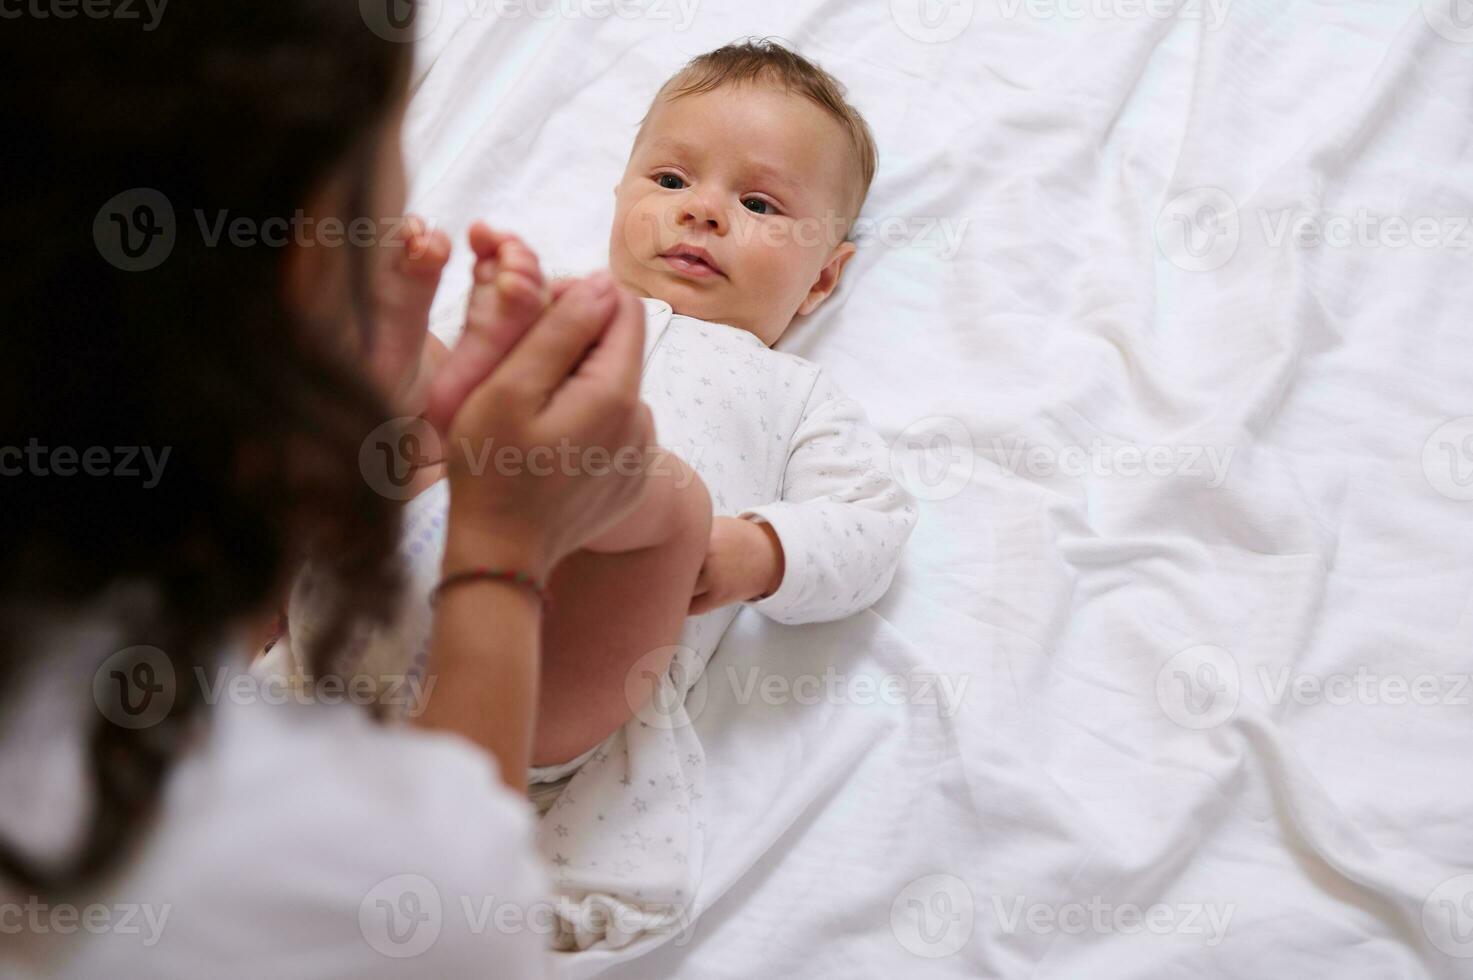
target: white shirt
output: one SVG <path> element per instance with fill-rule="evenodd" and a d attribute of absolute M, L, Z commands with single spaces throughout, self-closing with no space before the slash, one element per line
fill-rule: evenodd
<path fill-rule="evenodd" d="M 283 689 L 266 689 L 233 665 L 206 685 L 219 698 L 203 741 L 175 764 L 161 806 L 137 854 L 112 878 L 86 895 L 43 901 L 0 881 L 0 976 L 255 978 L 451 976 L 540 977 L 552 975 L 546 881 L 532 846 L 530 805 L 501 786 L 493 759 L 458 737 L 373 723 L 356 704 L 280 704 Z M 60 737 L 57 728 L 95 712 L 85 672 L 47 686 L 48 711 L 11 714 L 0 747 L 0 814 L 8 839 L 45 841 L 49 825 L 83 804 L 75 738 Z M 52 802 L 50 814 L 24 806 L 24 791 Z M 233 649 L 225 662 L 244 665 L 244 653 Z"/>

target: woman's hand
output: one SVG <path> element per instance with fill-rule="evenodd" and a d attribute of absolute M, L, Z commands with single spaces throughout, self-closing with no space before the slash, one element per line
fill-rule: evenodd
<path fill-rule="evenodd" d="M 688 615 L 700 615 L 733 603 L 744 602 L 776 592 L 784 576 L 784 553 L 780 542 L 770 525 L 732 517 L 717 517 L 713 520 L 711 537 L 706 558 L 695 585 Z"/>
<path fill-rule="evenodd" d="M 451 499 L 444 568 L 447 574 L 482 566 L 521 570 L 545 583 L 557 562 L 623 516 L 636 504 L 645 484 L 645 447 L 654 444 L 651 414 L 638 398 L 646 317 L 638 299 L 619 289 L 606 274 L 553 290 L 556 300 L 458 408 L 444 440 Z M 525 791 L 539 684 L 542 615 L 539 600 L 528 590 L 501 582 L 482 581 L 449 589 L 437 605 L 428 672 L 442 682 L 418 719 L 422 726 L 459 733 L 497 758 L 502 781 L 515 792 Z M 611 464 L 621 456 L 639 465 L 621 467 Z"/>
<path fill-rule="evenodd" d="M 451 489 L 451 528 L 445 566 L 510 561 L 544 581 L 557 561 L 615 522 L 634 505 L 644 485 L 644 451 L 654 440 L 652 417 L 638 397 L 644 342 L 644 310 L 638 299 L 617 287 L 606 273 L 558 289 L 558 299 L 465 401 L 450 424 L 444 446 Z"/>

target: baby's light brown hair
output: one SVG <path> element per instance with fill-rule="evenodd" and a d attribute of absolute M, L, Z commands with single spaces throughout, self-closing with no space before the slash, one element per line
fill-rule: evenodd
<path fill-rule="evenodd" d="M 696 57 L 667 82 L 656 96 L 655 104 L 662 98 L 672 101 L 717 90 L 725 86 L 747 82 L 773 82 L 789 93 L 796 93 L 812 101 L 842 125 L 851 145 L 853 162 L 850 224 L 856 218 L 867 196 L 878 168 L 878 151 L 871 129 L 857 109 L 846 101 L 846 88 L 834 76 L 796 52 L 770 39 L 751 38 L 745 41 L 728 45 Z"/>

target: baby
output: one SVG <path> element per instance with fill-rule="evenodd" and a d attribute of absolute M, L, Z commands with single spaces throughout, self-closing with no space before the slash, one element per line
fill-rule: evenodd
<path fill-rule="evenodd" d="M 917 516 L 911 500 L 889 474 L 884 445 L 859 409 L 815 364 L 771 349 L 798 316 L 814 313 L 833 293 L 856 247 L 846 240 L 876 171 L 876 152 L 870 131 L 832 76 L 788 49 L 762 41 L 725 47 L 695 59 L 662 87 L 643 123 L 616 193 L 609 268 L 621 284 L 645 298 L 648 317 L 642 392 L 662 445 L 672 452 L 634 513 L 565 564 L 551 583 L 557 599 L 545 629 L 544 672 L 532 796 L 548 813 L 539 836 L 565 897 L 563 948 L 583 948 L 602 938 L 614 946 L 673 923 L 669 909 L 684 910 L 698 878 L 704 823 L 692 814 L 700 795 L 704 754 L 682 706 L 743 603 L 781 624 L 836 620 L 866 609 L 886 592 Z M 520 241 L 478 224 L 470 235 L 478 260 L 464 335 L 427 391 L 428 417 L 438 422 L 540 315 L 549 296 L 535 257 Z M 447 485 L 428 469 L 423 492 L 406 506 L 403 549 L 411 584 L 395 629 L 359 640 L 347 672 L 383 676 L 423 670 L 431 621 L 428 597 L 440 575 Z M 307 574 L 294 591 L 278 668 L 301 673 L 292 655 L 314 639 L 313 579 Z M 648 596 L 629 576 L 661 593 L 640 617 L 604 602 L 592 616 L 579 610 L 597 600 L 599 583 Z M 648 557 L 694 527 L 705 541 L 688 568 Z M 433 242 L 418 271 L 433 278 L 448 256 L 448 242 Z M 558 619 L 583 615 L 585 622 L 569 630 Z"/>

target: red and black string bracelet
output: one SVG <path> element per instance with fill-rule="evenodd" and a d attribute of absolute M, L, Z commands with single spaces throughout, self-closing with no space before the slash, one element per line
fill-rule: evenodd
<path fill-rule="evenodd" d="M 500 581 L 527 589 L 539 598 L 545 609 L 550 611 L 553 605 L 553 598 L 549 589 L 537 581 L 535 577 L 523 571 L 482 567 L 477 567 L 449 574 L 443 578 L 435 588 L 431 596 L 431 604 L 435 605 L 446 590 L 468 583 L 482 581 Z"/>

